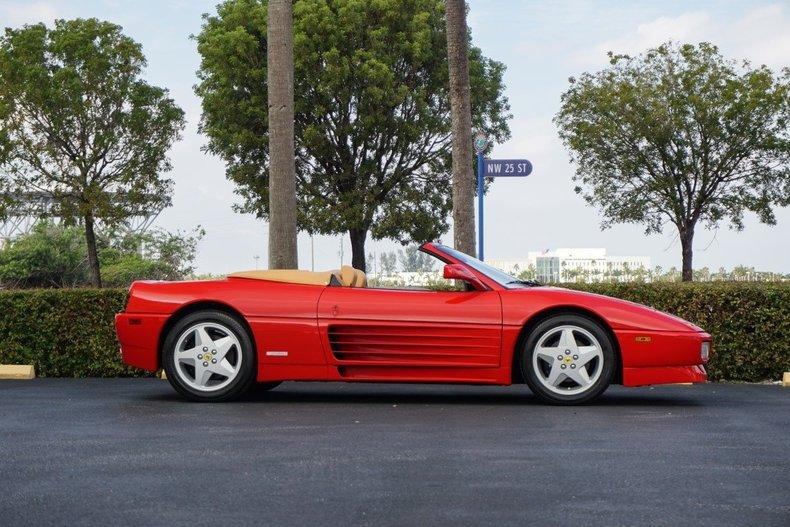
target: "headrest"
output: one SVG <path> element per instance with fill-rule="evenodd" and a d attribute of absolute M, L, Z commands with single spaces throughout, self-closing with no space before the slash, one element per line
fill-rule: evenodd
<path fill-rule="evenodd" d="M 344 287 L 354 287 L 354 285 L 356 274 L 356 270 L 352 267 L 347 265 L 341 266 L 341 281 Z"/>
<path fill-rule="evenodd" d="M 365 273 L 362 271 L 346 265 L 340 269 L 341 281 L 344 287 L 348 287 L 363 288 L 367 286 L 367 281 Z"/>

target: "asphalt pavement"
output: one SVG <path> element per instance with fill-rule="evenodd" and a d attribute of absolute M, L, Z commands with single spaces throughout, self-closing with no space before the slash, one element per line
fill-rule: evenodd
<path fill-rule="evenodd" d="M 672 386 L 632 389 L 613 387 L 596 403 L 580 407 L 541 406 L 525 386 L 497 387 L 307 383 L 286 383 L 271 392 L 256 393 L 241 402 L 218 404 L 185 403 L 165 381 L 150 379 L 39 379 L 31 381 L 0 381 L 0 525 L 398 525 L 668 525 L 790 525 L 790 389 L 773 386 L 739 385 Z"/>

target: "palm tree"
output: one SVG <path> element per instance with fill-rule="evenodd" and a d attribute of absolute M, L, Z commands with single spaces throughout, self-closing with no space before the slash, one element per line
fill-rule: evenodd
<path fill-rule="evenodd" d="M 457 250 L 475 256 L 474 193 L 474 180 L 472 168 L 472 143 L 470 89 L 468 51 L 468 36 L 466 20 L 466 7 L 465 0 L 446 0 L 446 24 L 452 127 L 452 159 L 453 181 L 452 187 L 454 245 Z"/>
<path fill-rule="evenodd" d="M 297 241 L 297 227 L 294 140 L 294 70 L 293 47 L 293 16 L 291 0 L 270 0 L 268 4 L 267 39 L 267 66 L 269 141 L 269 268 L 298 268 Z"/>

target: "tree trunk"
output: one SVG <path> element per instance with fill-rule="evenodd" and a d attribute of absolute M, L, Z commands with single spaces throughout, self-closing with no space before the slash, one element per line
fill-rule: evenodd
<path fill-rule="evenodd" d="M 367 229 L 351 229 L 349 232 L 351 242 L 352 254 L 352 267 L 366 272 L 366 266 L 365 245 L 367 233 Z"/>
<path fill-rule="evenodd" d="M 456 249 L 473 256 L 475 255 L 474 193 L 475 183 L 472 167 L 473 156 L 472 151 L 472 135 L 468 49 L 468 37 L 466 21 L 466 6 L 464 0 L 446 0 L 446 24 L 452 127 L 452 163 L 453 181 L 452 186 L 454 245 Z"/>
<path fill-rule="evenodd" d="M 94 219 L 93 214 L 89 213 L 84 216 L 85 228 L 85 234 L 87 247 L 91 284 L 97 288 L 101 288 L 102 286 L 100 271 L 100 266 L 98 257 L 94 227 Z"/>
<path fill-rule="evenodd" d="M 294 78 L 292 1 L 288 0 L 270 0 L 268 4 L 267 43 L 267 66 L 269 137 L 269 269 L 298 268 L 296 192 L 294 146 Z"/>
<path fill-rule="evenodd" d="M 693 247 L 694 227 L 693 225 L 679 231 L 682 251 L 682 281 L 689 282 L 693 280 Z"/>

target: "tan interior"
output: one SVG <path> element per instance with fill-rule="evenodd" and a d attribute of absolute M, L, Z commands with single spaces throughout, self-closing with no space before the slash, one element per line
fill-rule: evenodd
<path fill-rule="evenodd" d="M 330 285 L 333 275 L 341 285 L 345 287 L 367 287 L 367 281 L 365 273 L 350 266 L 344 266 L 339 270 L 317 272 L 301 270 L 255 270 L 236 272 L 229 274 L 228 277 L 270 281 L 310 285 Z"/>
<path fill-rule="evenodd" d="M 354 283 L 356 279 L 356 274 L 354 268 L 346 265 L 341 267 L 341 282 L 343 286 L 348 287 L 354 287 Z"/>
<path fill-rule="evenodd" d="M 288 283 L 292 283 L 314 285 L 328 285 L 334 273 L 328 271 L 324 272 L 315 272 L 299 270 L 251 270 L 231 273 L 227 277 L 253 279 Z M 338 279 L 341 278 L 337 275 Z"/>

